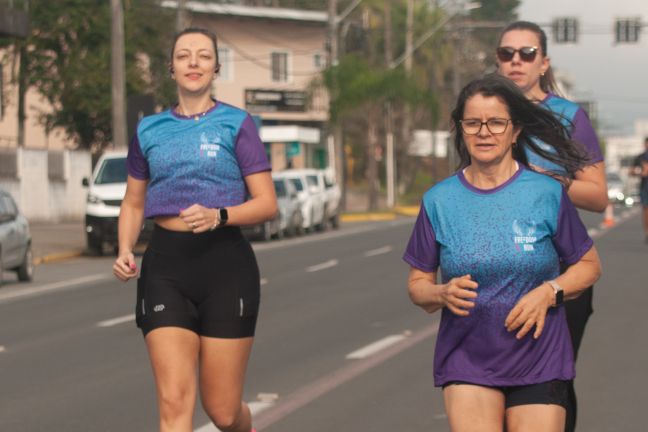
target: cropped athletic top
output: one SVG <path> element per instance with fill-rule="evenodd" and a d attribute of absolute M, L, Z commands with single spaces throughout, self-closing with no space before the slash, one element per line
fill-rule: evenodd
<path fill-rule="evenodd" d="M 127 159 L 127 167 L 130 177 L 141 180 L 149 180 L 145 208 L 145 217 L 176 215 L 183 209 L 197 203 L 210 208 L 233 206 L 244 203 L 247 194 L 244 177 L 259 172 L 271 170 L 265 150 L 251 116 L 246 111 L 218 101 L 215 106 L 205 113 L 197 116 L 182 116 L 171 109 L 142 119 L 130 144 Z"/>

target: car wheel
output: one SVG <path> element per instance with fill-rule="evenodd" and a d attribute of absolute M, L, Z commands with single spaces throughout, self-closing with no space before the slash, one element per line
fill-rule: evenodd
<path fill-rule="evenodd" d="M 33 260 L 33 255 L 31 245 L 29 245 L 25 253 L 22 265 L 17 269 L 17 274 L 19 281 L 25 282 L 33 280 L 34 267 Z"/>
<path fill-rule="evenodd" d="M 103 245 L 101 241 L 98 241 L 89 235 L 87 237 L 87 248 L 90 255 L 95 256 L 102 256 L 103 254 Z"/>
<path fill-rule="evenodd" d="M 262 237 L 265 242 L 269 241 L 272 239 L 272 235 L 269 222 L 265 222 L 263 225 L 263 230 Z"/>
<path fill-rule="evenodd" d="M 335 229 L 338 229 L 340 225 L 340 217 L 339 213 L 337 213 L 331 217 L 330 222 L 331 226 Z"/>
<path fill-rule="evenodd" d="M 303 219 L 302 215 L 300 211 L 299 211 L 295 213 L 293 226 L 294 234 L 297 236 L 303 236 L 304 234 Z"/>

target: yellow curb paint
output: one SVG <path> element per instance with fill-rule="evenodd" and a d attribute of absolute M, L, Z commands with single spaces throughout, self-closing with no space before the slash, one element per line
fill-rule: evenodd
<path fill-rule="evenodd" d="M 417 216 L 419 211 L 419 207 L 417 206 L 400 206 L 394 208 L 395 213 L 405 216 Z"/>
<path fill-rule="evenodd" d="M 40 257 L 36 257 L 33 261 L 34 265 L 38 265 L 48 263 L 74 258 L 81 256 L 83 254 L 83 250 L 77 250 L 73 251 L 68 251 L 57 253 L 50 254 Z"/>
<path fill-rule="evenodd" d="M 372 213 L 370 214 L 344 214 L 340 217 L 342 221 L 347 222 L 375 221 L 381 221 L 392 220 L 396 219 L 396 214 L 392 213 Z"/>

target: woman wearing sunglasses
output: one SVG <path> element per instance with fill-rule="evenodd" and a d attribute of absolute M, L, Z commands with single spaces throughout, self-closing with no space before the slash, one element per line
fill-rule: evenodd
<path fill-rule="evenodd" d="M 586 161 L 586 155 L 568 139 L 565 127 L 548 111 L 529 101 L 511 81 L 495 73 L 469 83 L 462 91 L 452 115 L 455 147 L 460 157 L 460 170 L 454 175 L 435 185 L 424 194 L 420 212 L 403 258 L 411 266 L 408 285 L 411 301 L 429 313 L 442 309 L 434 357 L 434 385 L 442 387 L 446 412 L 452 431 L 509 432 L 563 432 L 568 381 L 574 378 L 574 363 L 563 300 L 575 298 L 600 276 L 600 262 L 592 242 L 561 182 L 527 168 L 526 147 L 561 167 L 568 174 L 578 171 Z M 551 152 L 544 150 L 533 137 L 553 143 Z M 570 263 L 569 269 L 560 274 L 560 261 Z"/>
<path fill-rule="evenodd" d="M 531 166 L 536 170 L 562 176 L 568 179 L 568 196 L 578 208 L 590 211 L 602 212 L 608 204 L 607 189 L 603 158 L 596 134 L 586 113 L 579 105 L 557 95 L 557 89 L 547 51 L 547 38 L 545 33 L 537 24 L 519 20 L 507 26 L 501 34 L 496 54 L 499 73 L 513 81 L 523 92 L 527 98 L 554 113 L 567 129 L 573 141 L 583 146 L 589 157 L 587 165 L 570 176 L 561 170 L 559 166 L 527 148 L 527 157 Z M 566 303 L 567 316 L 575 358 L 576 358 L 587 321 L 592 312 L 592 286 L 576 300 Z M 567 431 L 574 430 L 576 419 L 576 398 L 572 382 L 570 384 L 570 403 L 567 410 Z M 548 149 L 550 145 L 539 141 L 538 144 Z"/>

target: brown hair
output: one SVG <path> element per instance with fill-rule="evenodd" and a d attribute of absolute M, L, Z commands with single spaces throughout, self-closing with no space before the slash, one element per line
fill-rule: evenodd
<path fill-rule="evenodd" d="M 209 30 L 202 28 L 195 27 L 191 27 L 183 30 L 175 34 L 171 48 L 169 60 L 169 69 L 172 74 L 174 69 L 172 68 L 173 60 L 173 54 L 175 50 L 176 44 L 179 38 L 187 34 L 202 34 L 208 37 L 212 41 L 215 54 L 216 58 L 216 65 L 215 72 L 218 73 L 220 69 L 221 65 L 219 61 L 218 48 L 217 36 Z"/>

